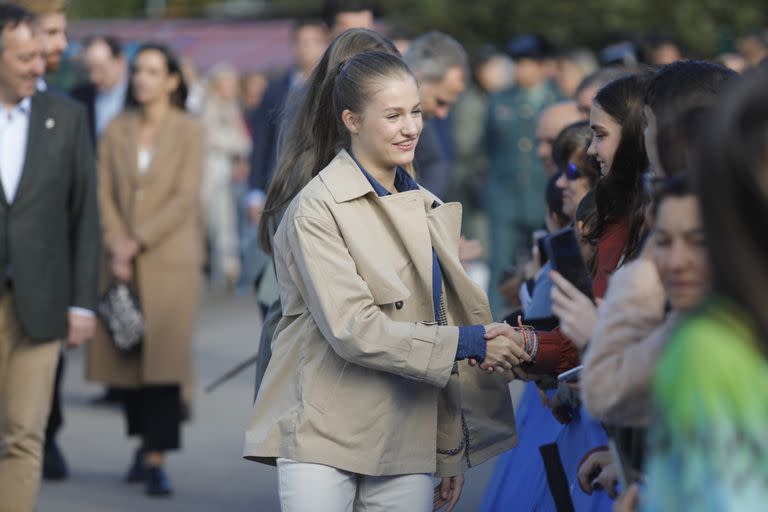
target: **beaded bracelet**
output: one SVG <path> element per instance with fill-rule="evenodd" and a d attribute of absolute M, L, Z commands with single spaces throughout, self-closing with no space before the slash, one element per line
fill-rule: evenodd
<path fill-rule="evenodd" d="M 528 334 L 527 330 L 521 327 L 515 330 L 522 336 L 523 344 L 523 348 L 526 353 L 530 353 L 529 352 L 531 348 L 531 341 Z"/>
<path fill-rule="evenodd" d="M 525 352 L 530 356 L 532 361 L 535 360 L 538 351 L 539 343 L 539 338 L 535 329 L 531 326 L 523 325 L 521 317 L 518 317 L 518 327 L 514 328 L 514 330 L 522 335 L 523 339 L 523 347 Z"/>
<path fill-rule="evenodd" d="M 532 361 L 535 361 L 539 346 L 539 339 L 538 335 L 536 331 L 532 329 L 531 332 L 532 332 L 533 340 L 533 348 L 531 352 L 529 352 Z"/>

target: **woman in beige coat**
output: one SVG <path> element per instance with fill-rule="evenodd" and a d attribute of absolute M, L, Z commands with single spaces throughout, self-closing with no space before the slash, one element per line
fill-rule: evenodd
<path fill-rule="evenodd" d="M 165 46 L 145 45 L 137 53 L 132 71 L 131 90 L 134 105 L 108 126 L 99 148 L 99 194 L 106 253 L 105 289 L 113 280 L 129 283 L 137 293 L 145 318 L 145 332 L 140 354 L 126 356 L 118 351 L 106 331 L 101 328 L 89 351 L 88 378 L 126 390 L 125 409 L 129 434 L 140 436 L 142 442 L 126 480 L 146 482 L 148 495 L 165 495 L 172 491 L 163 469 L 164 451 L 179 449 L 181 413 L 180 384 L 189 380 L 192 368 L 191 337 L 197 310 L 203 247 L 199 206 L 199 194 L 203 156 L 203 135 L 201 127 L 182 111 L 186 92 L 175 56 Z"/>
<path fill-rule="evenodd" d="M 384 52 L 366 52 L 353 57 L 329 75 L 320 92 L 317 111 L 315 169 L 323 169 L 292 201 L 273 239 L 283 316 L 272 341 L 273 354 L 260 389 L 245 444 L 245 457 L 278 466 L 281 506 L 284 512 L 375 510 L 432 510 L 434 505 L 453 508 L 461 492 L 463 470 L 511 448 L 516 441 L 512 408 L 506 380 L 467 366 L 465 359 L 480 359 L 485 369 L 508 369 L 531 357 L 505 337 L 485 341 L 485 327 L 491 320 L 486 296 L 465 274 L 458 258 L 461 211 L 459 204 L 443 204 L 429 192 L 420 188 L 402 168 L 411 164 L 422 124 L 418 89 L 411 73 L 400 58 Z M 431 476 L 436 474 L 444 479 L 435 498 Z"/>

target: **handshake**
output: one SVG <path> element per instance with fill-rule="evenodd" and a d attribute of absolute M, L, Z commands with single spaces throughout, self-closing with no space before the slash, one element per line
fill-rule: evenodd
<path fill-rule="evenodd" d="M 485 327 L 486 350 L 485 359 L 479 364 L 480 368 L 488 373 L 511 371 L 522 364 L 534 360 L 538 347 L 538 338 L 534 331 L 523 327 L 515 328 L 505 323 L 493 323 Z M 473 366 L 477 365 L 478 361 L 470 359 L 469 363 Z"/>

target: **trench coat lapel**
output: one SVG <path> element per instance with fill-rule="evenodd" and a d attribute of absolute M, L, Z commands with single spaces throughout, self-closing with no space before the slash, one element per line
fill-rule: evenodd
<path fill-rule="evenodd" d="M 459 244 L 461 230 L 462 208 L 460 203 L 448 203 L 436 205 L 433 209 L 434 199 L 425 195 L 425 206 L 429 208 L 427 215 L 427 223 L 432 245 L 438 257 L 446 283 L 470 283 L 469 279 L 458 258 Z M 466 286 L 456 290 L 458 298 L 463 304 L 464 309 L 484 320 L 488 315 L 489 306 L 487 297 L 481 288 L 477 286 Z"/>
<path fill-rule="evenodd" d="M 432 290 L 432 260 L 430 234 L 427 226 L 424 193 L 418 190 L 410 191 L 379 197 L 356 163 L 346 151 L 342 149 L 327 168 L 320 172 L 320 176 L 337 202 L 341 203 L 368 196 L 372 205 L 377 209 L 378 213 L 387 219 L 387 223 L 406 250 L 416 269 L 422 289 Z"/>
<path fill-rule="evenodd" d="M 384 214 L 390 221 L 392 227 L 411 259 L 417 271 L 422 289 L 432 289 L 432 264 L 431 241 L 421 191 L 408 191 L 379 198 Z"/>
<path fill-rule="evenodd" d="M 441 262 L 448 259 L 447 255 L 452 255 L 454 259 L 458 253 L 461 227 L 462 206 L 458 203 L 453 202 L 449 203 L 435 204 L 435 201 L 430 197 L 424 194 L 424 208 L 427 213 L 427 224 L 431 239 L 435 249 Z"/>

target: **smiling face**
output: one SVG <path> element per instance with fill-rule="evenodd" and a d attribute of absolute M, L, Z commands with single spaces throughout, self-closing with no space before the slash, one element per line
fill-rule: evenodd
<path fill-rule="evenodd" d="M 698 306 L 710 290 L 711 279 L 710 274 L 710 267 L 700 215 L 699 202 L 693 194 L 680 197 L 668 197 L 662 200 L 658 208 L 656 223 L 653 234 L 654 250 L 653 255 L 662 282 L 672 307 L 678 311 L 687 312 Z"/>
<path fill-rule="evenodd" d="M 614 157 L 618 148 L 621 138 L 621 125 L 614 118 L 604 111 L 602 107 L 594 100 L 590 113 L 590 125 L 593 132 L 592 141 L 588 149 L 588 155 L 595 157 L 599 163 L 601 176 L 606 176 L 612 169 Z"/>
<path fill-rule="evenodd" d="M 460 94 L 464 91 L 465 85 L 464 73 L 462 69 L 458 67 L 452 67 L 446 73 L 442 81 L 436 82 L 432 82 L 424 81 L 421 85 L 421 101 L 425 116 L 434 117 L 443 120 L 447 118 L 453 105 L 457 100 Z"/>
<path fill-rule="evenodd" d="M 14 27 L 7 27 L 2 32 L 2 49 L 0 49 L 0 101 L 7 105 L 15 105 L 25 98 L 33 95 L 36 91 L 37 81 L 44 73 L 45 67 L 43 48 L 41 40 L 30 25 L 26 23 L 22 23 Z"/>
<path fill-rule="evenodd" d="M 354 155 L 369 171 L 385 172 L 408 165 L 413 161 L 415 148 L 422 129 L 422 114 L 419 93 L 415 80 L 409 75 L 399 73 L 376 84 L 373 94 L 368 97 L 362 112 L 356 114 L 346 109 L 342 114 L 342 119 L 351 136 L 351 144 Z"/>

